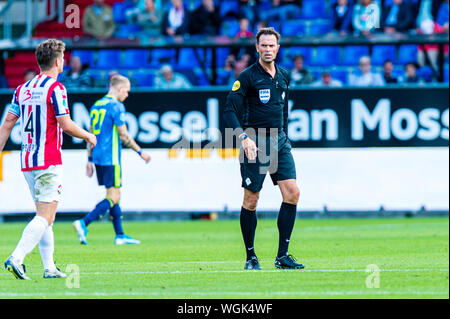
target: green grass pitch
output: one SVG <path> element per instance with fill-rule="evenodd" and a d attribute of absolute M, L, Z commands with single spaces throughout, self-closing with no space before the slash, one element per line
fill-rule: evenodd
<path fill-rule="evenodd" d="M 276 219 L 258 219 L 255 246 L 263 271 L 243 271 L 245 254 L 238 220 L 155 222 L 124 222 L 124 228 L 127 233 L 143 242 L 139 246 L 114 246 L 112 223 L 100 222 L 89 225 L 88 246 L 80 246 L 70 223 L 60 222 L 54 224 L 56 246 L 55 259 L 58 267 L 64 271 L 69 269 L 70 279 L 42 279 L 43 270 L 37 246 L 25 261 L 30 281 L 17 280 L 5 270 L 0 270 L 0 299 L 7 298 L 143 298 L 200 299 L 291 298 L 449 298 L 449 218 L 392 218 L 388 219 L 297 219 L 291 240 L 290 252 L 306 265 L 304 270 L 276 270 L 273 264 L 278 244 L 278 235 Z M 0 223 L 0 257 L 3 263 L 15 247 L 26 223 Z M 380 272 L 365 272 L 369 265 L 378 268 Z M 79 282 L 75 269 L 79 269 Z"/>

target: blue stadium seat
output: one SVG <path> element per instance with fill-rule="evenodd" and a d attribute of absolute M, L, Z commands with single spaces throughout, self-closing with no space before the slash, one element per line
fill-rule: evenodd
<path fill-rule="evenodd" d="M 311 19 L 322 18 L 326 16 L 326 12 L 325 8 L 326 4 L 325 1 L 309 0 L 305 0 L 304 2 L 303 0 L 302 11 L 302 18 L 307 19 Z"/>
<path fill-rule="evenodd" d="M 417 69 L 417 76 L 418 76 L 423 79 L 427 82 L 431 82 L 433 79 L 434 73 L 432 68 L 428 66 L 423 66 L 425 67 L 419 67 L 421 68 Z"/>
<path fill-rule="evenodd" d="M 156 48 L 158 49 L 153 49 L 151 52 L 151 59 L 150 66 L 153 68 L 160 68 L 162 63 L 167 63 L 173 65 L 174 65 L 175 61 L 175 49 Z"/>
<path fill-rule="evenodd" d="M 153 86 L 154 82 L 154 73 L 148 72 L 134 72 L 131 77 L 135 82 L 138 87 L 149 87 Z"/>
<path fill-rule="evenodd" d="M 330 72 L 333 79 L 336 79 L 341 81 L 344 85 L 347 84 L 348 80 L 348 72 L 345 70 L 334 70 Z"/>
<path fill-rule="evenodd" d="M 371 64 L 374 65 L 381 65 L 387 60 L 396 61 L 396 49 L 395 45 L 374 45 L 372 49 L 371 60 Z"/>
<path fill-rule="evenodd" d="M 179 68 L 187 68 L 187 69 L 201 66 L 201 62 L 200 61 L 205 58 L 204 55 L 203 49 L 196 49 L 195 53 L 193 48 L 181 48 L 179 51 L 178 62 L 177 64 Z M 206 52 L 206 66 L 210 67 L 211 65 L 211 57 L 210 52 L 208 49 Z"/>
<path fill-rule="evenodd" d="M 308 32 L 306 32 L 310 35 L 322 35 L 327 33 L 332 30 L 332 25 L 328 22 L 319 22 L 311 21 L 311 24 L 309 25 Z"/>
<path fill-rule="evenodd" d="M 220 6 L 219 13 L 221 17 L 232 14 L 237 15 L 238 15 L 239 11 L 239 5 L 238 1 L 232 0 L 227 0 L 223 1 L 220 1 Z"/>
<path fill-rule="evenodd" d="M 217 48 L 216 51 L 216 56 L 217 60 L 216 62 L 218 67 L 223 67 L 225 66 L 225 62 L 230 53 L 230 49 L 228 48 Z"/>
<path fill-rule="evenodd" d="M 133 4 L 125 1 L 126 2 L 117 2 L 113 4 L 112 10 L 113 14 L 113 18 L 116 23 L 125 23 L 126 21 L 125 11 L 133 7 Z"/>
<path fill-rule="evenodd" d="M 445 83 L 449 83 L 449 64 L 445 64 L 444 67 L 444 81 Z"/>
<path fill-rule="evenodd" d="M 220 29 L 220 35 L 224 35 L 230 37 L 235 37 L 236 35 L 239 31 L 240 30 L 239 23 L 237 20 L 226 20 L 222 22 Z"/>
<path fill-rule="evenodd" d="M 417 61 L 417 57 L 418 51 L 417 45 L 412 44 L 414 45 L 401 45 L 398 52 L 398 58 L 396 62 L 403 65 L 408 63 L 412 61 Z"/>
<path fill-rule="evenodd" d="M 344 51 L 343 58 L 341 62 L 341 65 L 357 65 L 358 61 L 361 56 L 368 56 L 369 54 L 369 50 L 368 46 L 358 45 L 352 45 L 350 46 L 346 46 L 344 47 Z"/>
<path fill-rule="evenodd" d="M 98 52 L 96 64 L 91 67 L 93 67 L 97 69 L 106 69 L 119 68 L 121 64 L 121 51 L 119 50 L 114 50 L 106 49 L 104 50 L 99 50 Z"/>
<path fill-rule="evenodd" d="M 290 61 L 290 65 L 293 65 L 293 58 L 297 55 L 302 55 L 304 59 L 304 64 L 308 65 L 311 64 L 312 56 L 312 48 L 307 46 L 304 46 L 300 47 L 290 47 L 288 52 L 288 56 L 285 57 Z M 288 64 L 289 64 L 287 61 L 283 61 Z"/>
<path fill-rule="evenodd" d="M 297 20 L 290 20 L 286 21 L 283 21 L 281 25 L 281 31 L 284 37 L 285 36 L 293 36 L 304 35 L 306 30 L 305 24 L 300 22 Z"/>
<path fill-rule="evenodd" d="M 72 56 L 78 56 L 80 59 L 82 64 L 85 64 L 92 65 L 94 61 L 94 51 L 88 50 L 73 50 L 71 53 Z"/>
<path fill-rule="evenodd" d="M 115 36 L 119 38 L 134 38 L 136 34 L 142 30 L 140 26 L 138 25 L 128 24 L 124 24 L 126 25 L 119 25 L 117 30 L 115 32 Z"/>
<path fill-rule="evenodd" d="M 336 46 L 323 46 L 321 47 L 317 47 L 316 50 L 315 54 L 313 57 L 311 65 L 318 66 L 324 66 L 335 65 L 339 64 L 340 60 L 340 48 Z"/>
<path fill-rule="evenodd" d="M 179 73 L 185 76 L 192 85 L 194 86 L 198 85 L 198 82 L 196 74 L 192 69 L 178 68 L 174 68 L 174 72 Z"/>
<path fill-rule="evenodd" d="M 122 68 L 131 69 L 144 68 L 148 67 L 149 63 L 150 52 L 146 49 L 129 49 L 124 51 L 125 55 L 123 63 L 121 65 Z"/>

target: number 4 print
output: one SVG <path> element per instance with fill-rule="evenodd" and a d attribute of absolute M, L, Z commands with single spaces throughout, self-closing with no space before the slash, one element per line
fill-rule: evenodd
<path fill-rule="evenodd" d="M 34 117 L 33 108 L 30 104 L 29 109 L 29 111 L 24 113 L 25 116 L 25 113 L 29 113 L 28 116 L 28 118 L 24 127 L 24 131 L 25 133 L 29 133 L 31 138 L 35 137 L 34 136 Z"/>

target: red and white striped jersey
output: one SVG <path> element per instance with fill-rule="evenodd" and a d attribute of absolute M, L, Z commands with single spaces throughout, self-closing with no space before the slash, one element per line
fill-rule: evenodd
<path fill-rule="evenodd" d="M 61 129 L 56 119 L 57 117 L 69 114 L 69 110 L 66 90 L 63 85 L 53 78 L 41 73 L 29 81 L 21 85 L 15 90 L 9 112 L 20 118 L 21 131 L 22 137 L 21 160 L 22 171 L 45 169 L 52 165 L 62 165 L 61 149 L 63 138 Z"/>

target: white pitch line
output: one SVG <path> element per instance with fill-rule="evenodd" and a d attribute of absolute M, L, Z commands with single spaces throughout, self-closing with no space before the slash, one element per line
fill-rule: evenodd
<path fill-rule="evenodd" d="M 189 296 L 217 296 L 230 295 L 237 296 L 241 295 L 250 297 L 255 296 L 344 296 L 357 295 L 361 296 L 368 295 L 413 295 L 417 296 L 430 295 L 444 295 L 448 294 L 448 291 L 439 292 L 435 291 L 388 291 L 369 289 L 365 291 L 336 291 L 314 292 L 299 291 L 297 292 L 270 292 L 266 293 L 254 292 L 225 291 L 221 292 L 172 292 L 168 290 L 159 292 L 93 292 L 75 292 L 53 293 L 46 293 L 42 292 L 36 293 L 6 293 L 0 292 L 0 297 L 52 297 L 70 297 L 87 296 L 98 297 L 121 296 L 161 296 L 159 297 L 176 296 L 184 297 Z"/>
<path fill-rule="evenodd" d="M 113 272 L 80 272 L 80 275 L 113 275 L 117 274 L 126 275 L 149 274 L 149 275 L 156 274 L 194 274 L 217 273 L 250 273 L 254 274 L 261 273 L 280 273 L 309 272 L 339 273 L 340 272 L 366 272 L 366 269 L 313 269 L 291 270 L 280 270 L 261 270 L 257 271 L 239 270 L 205 270 L 165 271 L 141 271 L 125 272 L 121 271 Z M 380 269 L 380 272 L 429 272 L 434 271 L 445 272 L 449 272 L 449 269 Z M 31 273 L 28 275 L 41 275 L 41 273 Z M 11 274 L 5 273 L 1 273 L 0 275 L 6 276 Z"/>

